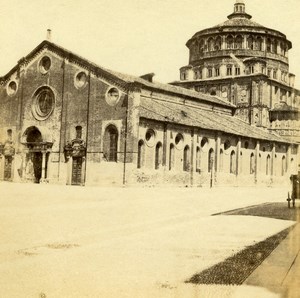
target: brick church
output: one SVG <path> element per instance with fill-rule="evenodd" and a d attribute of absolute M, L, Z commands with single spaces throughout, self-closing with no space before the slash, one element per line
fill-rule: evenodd
<path fill-rule="evenodd" d="M 300 131 L 299 114 L 300 91 L 294 88 L 294 75 L 289 72 L 288 53 L 293 44 L 280 32 L 262 26 L 251 20 L 251 16 L 246 11 L 244 1 L 237 1 L 234 6 L 234 12 L 228 16 L 228 20 L 216 26 L 197 32 L 186 44 L 189 49 L 189 64 L 180 69 L 180 80 L 169 84 L 161 84 L 153 81 L 153 73 L 137 77 L 123 74 L 103 68 L 47 40 L 43 41 L 6 74 L 0 78 L 0 180 L 34 183 L 50 183 L 74 185 L 171 185 L 185 186 L 279 184 L 288 183 L 290 174 L 298 172 Z"/>

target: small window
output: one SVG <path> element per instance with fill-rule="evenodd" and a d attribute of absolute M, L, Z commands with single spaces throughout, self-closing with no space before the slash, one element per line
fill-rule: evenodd
<path fill-rule="evenodd" d="M 237 67 L 235 69 L 235 75 L 240 75 L 240 69 L 241 68 Z"/>
<path fill-rule="evenodd" d="M 203 148 L 208 144 L 208 140 L 205 136 L 201 141 L 201 148 Z"/>
<path fill-rule="evenodd" d="M 254 174 L 255 172 L 255 158 L 254 153 L 251 153 L 250 160 L 250 174 Z"/>
<path fill-rule="evenodd" d="M 227 68 L 227 76 L 231 76 L 232 74 L 232 68 L 233 67 L 229 66 Z"/>
<path fill-rule="evenodd" d="M 220 69 L 218 68 L 215 69 L 215 74 L 217 77 L 220 76 Z"/>
<path fill-rule="evenodd" d="M 47 56 L 45 56 L 40 60 L 39 67 L 42 74 L 45 74 L 50 70 L 51 66 L 51 59 Z"/>
<path fill-rule="evenodd" d="M 149 129 L 146 131 L 145 138 L 146 142 L 148 146 L 152 146 L 154 145 L 155 137 L 155 133 L 153 129 Z"/>
<path fill-rule="evenodd" d="M 182 134 L 178 133 L 175 138 L 175 143 L 177 147 L 178 148 L 182 148 L 183 141 L 183 137 Z"/>
<path fill-rule="evenodd" d="M 87 76 L 85 72 L 79 72 L 75 77 L 75 86 L 79 89 L 85 87 L 87 82 Z"/>
<path fill-rule="evenodd" d="M 157 171 L 160 167 L 162 163 L 162 146 L 161 142 L 158 142 L 155 149 L 155 168 Z"/>
<path fill-rule="evenodd" d="M 118 102 L 120 98 L 120 93 L 118 89 L 114 87 L 112 88 L 110 88 L 107 92 L 105 97 L 107 104 L 111 106 L 115 106 Z"/>
<path fill-rule="evenodd" d="M 170 144 L 169 160 L 169 170 L 172 170 L 174 168 L 175 154 L 175 148 L 174 144 Z"/>
<path fill-rule="evenodd" d="M 81 139 L 82 137 L 82 127 L 80 126 L 76 126 L 75 130 L 76 128 L 76 139 Z"/>
<path fill-rule="evenodd" d="M 12 131 L 13 130 L 9 129 L 7 131 L 7 136 L 8 140 L 10 140 L 11 142 L 12 138 Z"/>
<path fill-rule="evenodd" d="M 10 96 L 12 96 L 16 94 L 18 87 L 16 82 L 15 81 L 11 81 L 7 86 L 7 94 Z"/>
<path fill-rule="evenodd" d="M 236 155 L 234 151 L 232 151 L 230 155 L 230 173 L 232 174 L 236 174 Z"/>
<path fill-rule="evenodd" d="M 143 140 L 140 140 L 138 143 L 138 155 L 137 164 L 137 168 L 139 168 L 139 169 L 143 167 L 144 163 L 144 148 L 145 148 Z"/>
<path fill-rule="evenodd" d="M 190 169 L 190 150 L 189 146 L 186 146 L 184 149 L 183 164 L 183 170 L 185 171 L 189 171 Z"/>
<path fill-rule="evenodd" d="M 208 77 L 212 77 L 213 73 L 211 68 L 209 68 L 208 71 Z"/>
<path fill-rule="evenodd" d="M 213 170 L 214 160 L 214 150 L 212 148 L 209 150 L 208 159 L 208 172 L 211 172 Z"/>
<path fill-rule="evenodd" d="M 226 140 L 224 144 L 224 149 L 227 150 L 231 147 L 231 144 L 229 140 Z"/>

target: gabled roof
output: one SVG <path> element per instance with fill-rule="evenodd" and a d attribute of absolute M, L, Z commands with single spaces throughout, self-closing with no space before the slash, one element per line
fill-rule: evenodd
<path fill-rule="evenodd" d="M 179 124 L 202 129 L 218 131 L 234 135 L 263 140 L 290 143 L 290 142 L 277 134 L 266 129 L 265 129 L 250 125 L 236 117 L 224 115 L 212 110 L 210 111 L 205 110 L 169 102 L 163 102 L 158 100 L 147 98 L 143 98 L 140 105 L 140 117 L 170 123 Z"/>
<path fill-rule="evenodd" d="M 75 62 L 84 67 L 88 69 L 98 75 L 103 76 L 110 79 L 114 81 L 125 88 L 131 86 L 135 84 L 138 86 L 150 89 L 154 89 L 163 92 L 167 93 L 171 93 L 174 95 L 188 97 L 195 100 L 223 106 L 232 109 L 236 107 L 234 105 L 222 99 L 217 97 L 204 94 L 191 90 L 184 88 L 156 82 L 150 82 L 143 78 L 117 72 L 100 66 L 58 45 L 47 40 L 45 40 L 41 43 L 26 56 L 19 60 L 17 65 L 3 77 L 0 77 L 0 81 L 4 81 L 8 79 L 14 72 L 16 72 L 23 63 L 26 63 L 31 60 L 39 54 L 43 49 L 48 49 L 54 52 L 67 59 L 71 62 Z"/>

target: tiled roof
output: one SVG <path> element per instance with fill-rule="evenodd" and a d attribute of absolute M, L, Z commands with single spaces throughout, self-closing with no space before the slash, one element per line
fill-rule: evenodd
<path fill-rule="evenodd" d="M 107 69 L 104 70 L 108 72 L 122 80 L 129 83 L 137 83 L 150 88 L 168 92 L 182 96 L 187 96 L 201 101 L 208 102 L 221 105 L 224 106 L 230 107 L 234 107 L 236 106 L 219 97 L 209 95 L 192 90 L 181 87 L 168 84 L 164 84 L 157 82 L 150 82 L 142 78 L 129 75 L 121 73 Z"/>
<path fill-rule="evenodd" d="M 235 135 L 247 137 L 256 139 L 289 143 L 290 142 L 276 134 L 265 129 L 250 125 L 239 119 L 233 116 L 229 116 L 213 111 L 209 111 L 179 104 L 146 98 L 142 98 L 140 109 L 140 117 L 160 121 L 172 123 L 176 123 L 188 126 L 201 128 L 204 129 L 218 131 Z"/>
<path fill-rule="evenodd" d="M 227 27 L 225 26 L 232 27 L 238 26 L 243 27 L 254 27 L 267 28 L 249 19 L 245 18 L 233 18 L 228 20 L 227 20 L 224 22 L 213 27 L 213 28 L 218 27 L 216 28 L 223 27 Z"/>
<path fill-rule="evenodd" d="M 54 50 L 58 53 L 68 58 L 72 61 L 76 61 L 84 65 L 92 70 L 100 73 L 104 76 L 108 76 L 112 79 L 114 79 L 119 83 L 125 86 L 128 83 L 136 83 L 149 88 L 155 89 L 166 92 L 181 96 L 187 96 L 196 100 L 201 101 L 212 103 L 228 107 L 234 108 L 234 105 L 218 97 L 204 94 L 191 90 L 184 88 L 156 82 L 150 82 L 142 78 L 114 71 L 100 66 L 60 46 L 54 43 L 45 40 L 40 44 L 27 55 L 23 60 L 29 60 L 33 58 L 41 49 L 46 48 Z M 17 64 L 10 72 L 0 79 L 4 79 L 10 76 L 17 69 L 18 65 Z"/>

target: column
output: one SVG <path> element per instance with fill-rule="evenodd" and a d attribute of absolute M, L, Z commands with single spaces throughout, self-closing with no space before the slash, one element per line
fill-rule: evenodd
<path fill-rule="evenodd" d="M 46 176 L 45 178 L 46 174 L 46 153 L 47 153 L 46 151 L 42 151 L 42 175 L 40 181 L 40 183 L 46 183 Z"/>
<path fill-rule="evenodd" d="M 258 139 L 256 144 L 255 151 L 255 176 L 254 174 L 255 183 L 257 183 L 259 174 L 258 174 L 259 158 L 260 145 L 260 141 Z"/>

